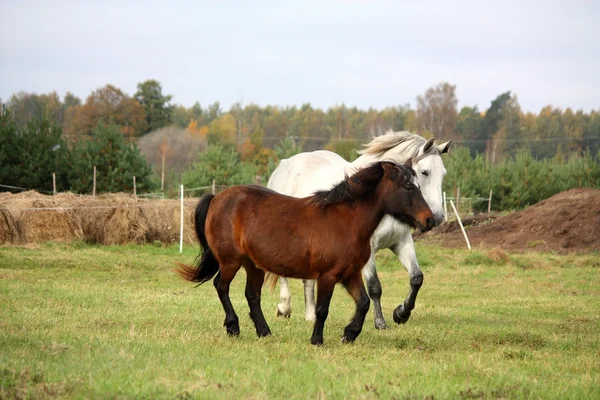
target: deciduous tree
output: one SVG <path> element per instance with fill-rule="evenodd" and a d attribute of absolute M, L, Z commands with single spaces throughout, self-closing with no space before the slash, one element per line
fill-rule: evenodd
<path fill-rule="evenodd" d="M 417 96 L 417 107 L 416 111 L 420 129 L 424 132 L 428 132 L 439 140 L 445 140 L 453 138 L 456 126 L 457 112 L 457 105 L 458 101 L 455 92 L 456 86 L 443 81 L 442 83 L 430 88 L 421 96 Z"/>

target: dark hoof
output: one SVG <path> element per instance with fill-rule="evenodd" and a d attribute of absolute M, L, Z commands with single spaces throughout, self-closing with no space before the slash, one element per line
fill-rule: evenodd
<path fill-rule="evenodd" d="M 228 336 L 233 337 L 239 336 L 240 332 L 240 330 L 238 329 L 231 329 L 227 328 L 227 332 Z"/>
<path fill-rule="evenodd" d="M 385 320 L 381 319 L 382 320 L 375 320 L 375 328 L 379 330 L 384 330 L 388 328 L 386 323 Z"/>
<path fill-rule="evenodd" d="M 311 344 L 314 345 L 319 346 L 323 345 L 323 338 L 317 338 L 313 337 L 312 339 L 311 337 Z"/>
<path fill-rule="evenodd" d="M 257 336 L 260 337 L 264 337 L 271 336 L 272 334 L 270 330 L 268 330 L 264 332 L 257 332 Z"/>
<path fill-rule="evenodd" d="M 345 335 L 343 337 L 342 335 L 341 342 L 344 343 L 353 343 L 355 341 L 356 337 L 352 338 L 353 337 L 349 337 Z"/>
<path fill-rule="evenodd" d="M 278 307 L 277 310 L 276 316 L 278 317 L 289 318 L 290 318 L 291 314 L 291 310 L 290 312 L 285 314 L 280 311 Z"/>
<path fill-rule="evenodd" d="M 405 311 L 404 307 L 405 306 L 401 305 L 394 310 L 393 315 L 394 322 L 397 324 L 403 324 L 407 322 L 410 317 L 411 313 L 411 311 Z"/>

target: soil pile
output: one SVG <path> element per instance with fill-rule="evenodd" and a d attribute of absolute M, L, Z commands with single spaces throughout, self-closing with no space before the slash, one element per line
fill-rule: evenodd
<path fill-rule="evenodd" d="M 499 247 L 505 250 L 520 251 L 528 250 L 545 251 L 553 251 L 562 253 L 600 251 L 600 189 L 577 188 L 569 190 L 558 194 L 525 209 L 505 216 L 480 214 L 471 219 L 467 218 L 463 221 L 472 247 Z M 417 235 L 417 237 L 425 237 L 449 247 L 467 247 L 457 222 L 443 224 L 425 235 Z"/>

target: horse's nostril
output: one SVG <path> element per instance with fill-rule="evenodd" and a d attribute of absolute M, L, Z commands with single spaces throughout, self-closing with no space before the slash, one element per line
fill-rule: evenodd
<path fill-rule="evenodd" d="M 435 223 L 434 219 L 431 217 L 430 217 L 426 219 L 426 225 L 428 229 L 432 229 L 434 227 Z"/>

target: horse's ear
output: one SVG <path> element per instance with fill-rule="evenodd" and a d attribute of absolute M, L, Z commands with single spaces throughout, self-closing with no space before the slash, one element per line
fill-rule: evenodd
<path fill-rule="evenodd" d="M 404 164 L 406 167 L 411 168 L 412 168 L 412 158 L 409 158 Z"/>
<path fill-rule="evenodd" d="M 396 164 L 389 162 L 382 162 L 381 165 L 384 171 L 384 173 L 389 179 L 394 180 L 397 178 L 398 172 L 398 168 Z"/>
<path fill-rule="evenodd" d="M 452 140 L 450 140 L 445 143 L 438 145 L 437 148 L 439 150 L 440 154 L 448 153 L 450 147 L 452 143 Z"/>
<path fill-rule="evenodd" d="M 430 138 L 426 143 L 423 148 L 423 154 L 427 153 L 431 148 L 434 144 L 434 142 L 435 138 Z"/>

